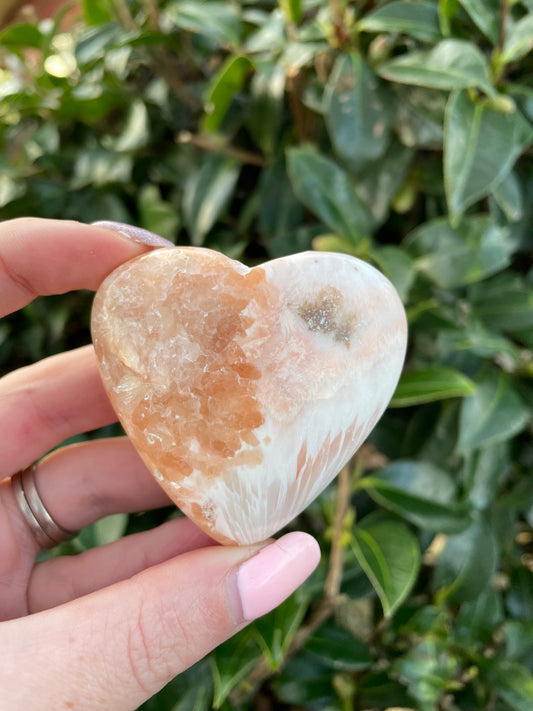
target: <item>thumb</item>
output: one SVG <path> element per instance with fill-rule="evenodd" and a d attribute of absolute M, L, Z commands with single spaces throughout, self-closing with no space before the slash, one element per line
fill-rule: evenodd
<path fill-rule="evenodd" d="M 210 547 L 190 552 L 142 572 L 132 578 L 56 608 L 2 624 L 0 631 L 0 646 L 10 650 L 10 658 L 0 672 L 4 697 L 11 701 L 11 708 L 22 708 L 31 699 L 39 698 L 41 709 L 74 708 L 79 711 L 100 709 L 118 711 L 135 709 L 177 675 L 254 619 L 270 611 L 292 593 L 317 566 L 320 554 L 317 542 L 306 533 L 292 532 L 264 547 Z M 21 673 L 28 672 L 28 679 L 21 683 Z"/>

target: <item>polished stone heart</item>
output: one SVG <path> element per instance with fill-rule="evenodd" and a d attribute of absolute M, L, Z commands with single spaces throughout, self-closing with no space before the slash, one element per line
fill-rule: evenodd
<path fill-rule="evenodd" d="M 369 264 L 343 254 L 310 252 L 278 259 L 251 269 L 212 250 L 196 248 L 157 249 L 119 267 L 104 282 L 95 296 L 92 321 L 93 340 L 106 390 L 123 426 L 144 461 L 174 502 L 205 531 L 222 543 L 250 544 L 264 540 L 291 521 L 328 485 L 369 434 L 389 402 L 399 378 L 406 347 L 406 319 L 400 299 L 389 281 Z"/>

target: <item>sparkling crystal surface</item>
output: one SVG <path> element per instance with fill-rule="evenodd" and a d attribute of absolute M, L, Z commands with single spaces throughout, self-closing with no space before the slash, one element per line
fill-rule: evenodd
<path fill-rule="evenodd" d="M 308 252 L 276 260 L 252 269 L 211 250 L 196 248 L 157 249 L 121 266 L 104 281 L 95 298 L 92 320 L 93 340 L 106 390 L 121 422 L 144 461 L 174 502 L 205 531 L 222 543 L 248 544 L 264 540 L 288 523 L 324 489 L 370 433 L 392 396 L 403 365 L 407 333 L 404 309 L 391 283 L 370 265 L 347 255 Z"/>

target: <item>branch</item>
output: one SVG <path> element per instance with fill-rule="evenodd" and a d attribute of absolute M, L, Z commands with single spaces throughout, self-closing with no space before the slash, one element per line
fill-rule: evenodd
<path fill-rule="evenodd" d="M 233 157 L 241 163 L 255 165 L 261 167 L 266 166 L 266 160 L 260 155 L 222 142 L 208 134 L 194 134 L 187 131 L 183 131 L 178 135 L 177 142 L 182 144 L 189 143 L 203 150 L 221 153 Z"/>

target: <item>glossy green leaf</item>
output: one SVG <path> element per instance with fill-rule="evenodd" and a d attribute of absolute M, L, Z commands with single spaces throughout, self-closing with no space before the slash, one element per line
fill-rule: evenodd
<path fill-rule="evenodd" d="M 383 157 L 366 165 L 364 170 L 357 171 L 357 191 L 368 207 L 376 223 L 381 224 L 388 217 L 393 200 L 406 179 L 413 157 L 413 150 L 403 145 L 398 141 L 392 140 Z"/>
<path fill-rule="evenodd" d="M 466 92 L 452 94 L 447 107 L 445 123 L 444 164 L 445 185 L 448 204 L 452 218 L 457 220 L 467 207 L 486 195 L 503 180 L 512 168 L 518 156 L 533 139 L 533 128 L 517 110 L 507 114 L 491 109 L 487 103 L 479 102 L 473 103 Z"/>
<path fill-rule="evenodd" d="M 259 229 L 261 233 L 268 241 L 274 257 L 285 256 L 293 251 L 294 244 L 289 237 L 302 221 L 305 210 L 295 194 L 288 176 L 284 160 L 279 160 L 266 167 L 262 174 L 259 188 L 260 192 L 260 203 L 258 219 Z"/>
<path fill-rule="evenodd" d="M 413 260 L 406 251 L 398 247 L 391 245 L 386 245 L 377 250 L 372 251 L 372 258 L 376 263 L 380 269 L 392 283 L 396 289 L 402 301 L 406 301 L 411 286 L 415 277 L 415 268 Z"/>
<path fill-rule="evenodd" d="M 174 242 L 179 229 L 181 221 L 176 209 L 171 203 L 162 199 L 160 191 L 157 185 L 150 184 L 143 187 L 139 193 L 137 201 L 140 218 L 140 223 L 142 227 Z"/>
<path fill-rule="evenodd" d="M 474 644 L 478 642 L 490 643 L 494 638 L 496 632 L 503 619 L 503 609 L 501 593 L 489 585 L 473 600 L 462 603 L 457 620 L 457 638 L 465 645 Z"/>
<path fill-rule="evenodd" d="M 276 697 L 286 704 L 296 705 L 315 711 L 322 709 L 326 711 L 338 711 L 338 706 L 334 705 L 338 698 L 332 686 L 332 679 L 331 668 L 314 655 L 305 651 L 290 660 L 281 673 L 273 679 L 273 687 L 276 693 Z"/>
<path fill-rule="evenodd" d="M 351 543 L 351 547 L 361 566 L 370 580 L 381 602 L 385 617 L 391 617 L 406 598 L 415 582 L 420 566 L 420 551 L 417 539 L 405 525 L 398 520 L 382 520 L 363 522 L 355 529 Z"/>
<path fill-rule="evenodd" d="M 309 596 L 306 591 L 300 588 L 272 612 L 256 621 L 255 626 L 260 644 L 267 658 L 271 669 L 277 669 L 282 663 L 289 647 L 295 635 L 301 624 L 309 605 Z"/>
<path fill-rule="evenodd" d="M 459 451 L 463 453 L 469 452 L 480 447 L 508 440 L 522 430 L 526 425 L 530 416 L 528 407 L 510 381 L 503 373 L 492 370 L 485 372 L 475 379 L 476 387 L 475 393 L 463 401 L 460 415 L 458 447 Z"/>
<path fill-rule="evenodd" d="M 121 26 L 117 23 L 112 22 L 93 27 L 84 33 L 76 45 L 75 54 L 78 64 L 82 66 L 97 61 L 102 58 L 109 49 L 116 44 L 121 34 Z"/>
<path fill-rule="evenodd" d="M 411 254 L 417 257 L 415 264 L 416 269 L 442 288 L 455 288 L 481 280 L 505 268 L 510 262 L 511 246 L 507 244 L 507 230 L 497 225 L 488 217 L 484 216 L 465 217 L 457 226 L 452 226 L 446 217 L 437 219 L 424 224 L 408 235 L 406 243 Z"/>
<path fill-rule="evenodd" d="M 515 711 L 530 711 L 533 707 L 533 676 L 530 670 L 516 662 L 500 658 L 495 660 L 488 664 L 487 674 L 501 698 Z"/>
<path fill-rule="evenodd" d="M 447 95 L 441 91 L 424 87 L 407 87 L 398 84 L 395 88 L 396 104 L 395 128 L 402 142 L 405 146 L 440 150 L 443 142 L 443 125 Z"/>
<path fill-rule="evenodd" d="M 485 283 L 481 283 L 472 288 L 469 295 L 469 301 L 472 307 L 472 312 L 475 317 L 481 319 L 488 329 L 510 333 L 533 327 L 533 289 L 518 276 L 510 273 L 505 273 Z"/>
<path fill-rule="evenodd" d="M 524 213 L 524 203 L 522 186 L 521 181 L 517 175 L 513 170 L 497 185 L 492 190 L 492 195 L 497 204 L 510 222 L 516 222 L 522 220 Z"/>
<path fill-rule="evenodd" d="M 376 9 L 363 17 L 358 24 L 359 31 L 378 32 L 403 33 L 420 40 L 432 42 L 438 41 L 441 37 L 437 7 L 434 3 L 421 1 L 411 2 L 396 0 Z"/>
<path fill-rule="evenodd" d="M 132 161 L 131 156 L 125 154 L 119 155 L 110 150 L 98 147 L 92 147 L 79 151 L 75 159 L 73 176 L 71 182 L 71 188 L 77 189 L 87 186 L 102 186 L 114 183 L 125 183 L 130 180 L 132 168 Z"/>
<path fill-rule="evenodd" d="M 150 141 L 150 125 L 147 108 L 143 101 L 139 100 L 133 100 L 128 110 L 124 126 L 120 134 L 116 138 L 106 137 L 110 140 L 104 141 L 105 147 L 118 153 L 133 151 L 144 147 Z"/>
<path fill-rule="evenodd" d="M 506 604 L 511 615 L 519 619 L 528 620 L 533 622 L 533 577 L 530 570 L 522 565 L 512 571 L 510 577 L 510 586 L 506 596 Z"/>
<path fill-rule="evenodd" d="M 348 671 L 352 672 L 361 671 L 370 667 L 373 661 L 373 657 L 368 646 L 356 638 L 345 629 L 332 622 L 327 622 L 314 633 L 305 644 L 305 650 L 317 658 L 324 664 L 336 671 Z"/>
<path fill-rule="evenodd" d="M 232 196 L 239 174 L 239 166 L 233 158 L 217 154 L 207 155 L 197 172 L 190 176 L 185 185 L 183 200 L 183 219 L 193 244 L 197 246 L 202 245 L 205 237 L 211 229 L 227 205 Z"/>
<path fill-rule="evenodd" d="M 243 88 L 246 77 L 253 67 L 249 57 L 238 55 L 227 59 L 211 81 L 205 97 L 205 108 L 206 114 L 202 122 L 203 130 L 210 132 L 217 132 L 220 128 L 226 114 L 236 94 Z"/>
<path fill-rule="evenodd" d="M 227 641 L 216 649 L 210 659 L 214 685 L 214 694 L 213 709 L 219 709 L 231 691 L 238 685 L 259 659 L 261 655 L 261 651 L 255 637 L 253 628 L 247 628 Z"/>
<path fill-rule="evenodd" d="M 359 482 L 359 486 L 365 489 L 375 501 L 423 529 L 436 532 L 453 533 L 465 530 L 471 522 L 469 506 L 458 501 L 456 497 L 456 485 L 447 473 L 431 464 L 408 460 L 398 460 L 378 471 L 375 475 L 365 477 Z"/>
<path fill-rule="evenodd" d="M 264 154 L 269 156 L 277 154 L 279 148 L 279 136 L 283 115 L 283 102 L 286 82 L 285 69 L 279 62 L 262 62 L 257 65 L 251 84 L 251 96 L 252 100 L 247 125 L 254 140 Z"/>
<path fill-rule="evenodd" d="M 483 510 L 490 506 L 495 499 L 505 480 L 510 468 L 510 458 L 507 443 L 498 443 L 496 444 L 488 445 L 473 453 L 467 460 L 465 471 L 465 486 L 468 500 L 478 509 Z"/>
<path fill-rule="evenodd" d="M 439 600 L 449 599 L 455 602 L 463 602 L 475 600 L 489 585 L 498 565 L 498 542 L 493 532 L 485 520 L 479 519 L 463 532 L 449 537 L 444 550 L 438 558 L 434 574 L 434 585 Z"/>
<path fill-rule="evenodd" d="M 358 196 L 353 183 L 348 174 L 334 162 L 309 147 L 296 147 L 290 149 L 287 154 L 289 176 L 296 194 L 305 206 L 326 224 L 332 232 L 341 237 L 345 237 L 356 244 L 370 232 L 372 225 L 372 220 L 368 209 Z"/>
<path fill-rule="evenodd" d="M 0 48 L 8 48 L 16 52 L 32 47 L 38 49 L 42 46 L 44 39 L 43 35 L 38 26 L 27 23 L 21 24 L 13 24 L 0 31 Z"/>
<path fill-rule="evenodd" d="M 481 32 L 491 41 L 495 47 L 499 41 L 500 12 L 500 5 L 499 0 L 459 0 L 461 4 Z"/>
<path fill-rule="evenodd" d="M 504 64 L 521 59 L 523 57 L 533 49 L 533 14 L 529 13 L 515 23 L 510 25 L 507 30 L 503 50 L 500 59 Z"/>
<path fill-rule="evenodd" d="M 226 42 L 237 46 L 241 39 L 241 20 L 237 4 L 223 2 L 218 0 L 178 0 L 167 4 L 161 15 L 161 22 L 169 25 L 219 41 Z"/>
<path fill-rule="evenodd" d="M 533 622 L 529 621 L 508 619 L 504 624 L 505 646 L 506 656 L 510 659 L 524 663 L 530 667 L 533 660 Z"/>
<path fill-rule="evenodd" d="M 484 56 L 475 46 L 466 40 L 452 39 L 447 39 L 440 42 L 432 50 L 416 50 L 384 63 L 378 67 L 378 72 L 381 76 L 390 81 L 447 90 L 471 88 L 478 88 L 489 94 L 494 94 L 494 90 L 491 84 L 488 65 Z"/>
<path fill-rule="evenodd" d="M 90 26 L 100 25 L 113 19 L 109 10 L 109 4 L 104 0 L 83 0 L 82 5 L 85 22 Z"/>
<path fill-rule="evenodd" d="M 345 161 L 358 165 L 379 159 L 384 153 L 389 142 L 391 124 L 393 116 L 391 98 L 381 84 L 381 82 L 367 65 L 360 53 L 342 54 L 337 58 L 325 89 L 323 110 L 330 138 L 337 154 Z"/>
<path fill-rule="evenodd" d="M 402 375 L 390 404 L 391 407 L 404 407 L 456 397 L 465 397 L 472 394 L 475 389 L 474 383 L 462 373 L 451 368 L 434 366 L 426 369 L 409 373 Z"/>

